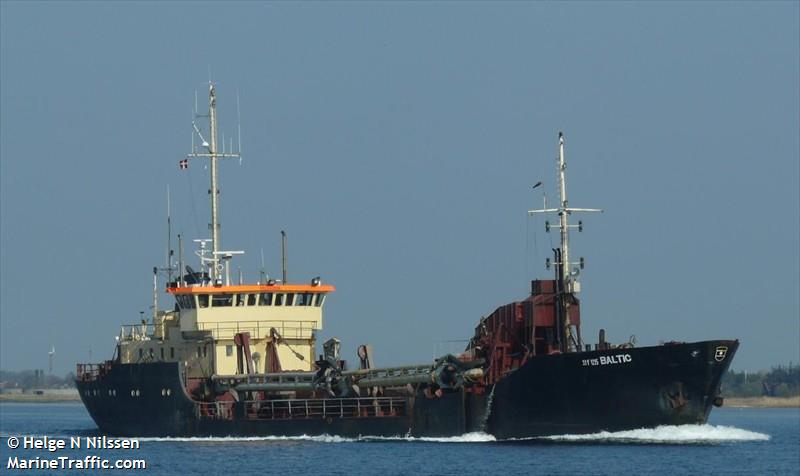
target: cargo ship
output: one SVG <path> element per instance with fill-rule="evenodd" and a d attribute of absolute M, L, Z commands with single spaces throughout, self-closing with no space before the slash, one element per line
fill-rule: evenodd
<path fill-rule="evenodd" d="M 316 337 L 322 326 L 324 305 L 336 288 L 316 277 L 303 284 L 288 284 L 284 267 L 281 279 L 261 278 L 247 285 L 241 276 L 231 281 L 231 260 L 243 252 L 220 249 L 218 161 L 239 155 L 231 150 L 218 150 L 215 85 L 209 84 L 207 139 L 193 122 L 199 145 L 179 164 L 184 169 L 190 160 L 207 160 L 210 171 L 210 239 L 196 239 L 197 270 L 184 262 L 182 237 L 178 236 L 177 266 L 172 266 L 173 253 L 168 245 L 166 292 L 174 301 L 167 310 L 158 309 L 159 269 L 153 268 L 153 312 L 151 318 L 121 328 L 111 361 L 77 365 L 76 384 L 83 402 L 101 432 L 114 436 L 145 437 L 306 435 L 377 436 L 453 436 L 480 431 L 501 439 L 530 438 L 548 435 L 589 433 L 706 422 L 712 407 L 723 405 L 719 384 L 739 345 L 738 340 L 666 343 L 638 348 L 633 340 L 616 345 L 606 340 L 602 329 L 596 341 L 588 344 L 582 335 L 578 277 L 585 261 L 570 258 L 569 232 L 583 229 L 583 222 L 569 223 L 572 215 L 602 210 L 570 207 L 567 199 L 563 134 L 559 133 L 557 163 L 559 195 L 557 206 L 528 211 L 532 214 L 556 214 L 558 221 L 544 226 L 558 231 L 561 241 L 546 264 L 553 276 L 531 281 L 530 294 L 479 318 L 463 352 L 416 365 L 384 368 L 374 366 L 371 346 L 359 345 L 352 365 L 342 358 L 339 339 L 328 339 L 318 355 Z"/>

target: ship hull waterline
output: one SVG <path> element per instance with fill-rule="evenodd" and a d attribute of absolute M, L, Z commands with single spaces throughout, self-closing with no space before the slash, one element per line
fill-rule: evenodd
<path fill-rule="evenodd" d="M 471 432 L 485 432 L 499 439 L 525 438 L 567 434 L 582 434 L 672 425 L 705 423 L 715 401 L 719 403 L 720 381 L 738 348 L 738 341 L 719 340 L 633 348 L 621 348 L 533 357 L 482 392 L 458 390 L 431 397 L 419 393 L 402 397 L 399 412 L 376 412 L 364 410 L 344 411 L 354 407 L 346 400 L 329 399 L 328 413 L 321 415 L 303 412 L 303 400 L 295 400 L 295 409 L 278 416 L 274 411 L 266 418 L 257 418 L 245 408 L 246 402 L 227 402 L 228 414 L 204 414 L 202 406 L 211 404 L 195 401 L 185 390 L 180 364 L 164 362 L 133 364 L 115 364 L 100 378 L 76 381 L 82 400 L 101 432 L 115 436 L 142 437 L 195 437 L 335 435 L 350 437 L 456 436 Z M 369 402 L 370 398 L 359 398 L 359 402 Z"/>

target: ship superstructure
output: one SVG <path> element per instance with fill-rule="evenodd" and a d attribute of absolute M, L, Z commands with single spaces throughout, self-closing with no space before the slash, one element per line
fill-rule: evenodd
<path fill-rule="evenodd" d="M 110 434 L 138 436 L 283 435 L 320 434 L 392 436 L 447 436 L 482 430 L 503 439 L 705 422 L 713 405 L 721 405 L 720 381 L 738 347 L 738 340 L 722 340 L 635 347 L 633 341 L 617 345 L 607 342 L 603 330 L 594 344 L 586 343 L 580 331 L 579 273 L 585 260 L 572 261 L 569 239 L 570 229 L 582 231 L 584 223 L 570 224 L 571 214 L 602 210 L 571 207 L 567 201 L 564 134 L 558 140 L 559 205 L 528 212 L 557 214 L 560 246 L 553 249 L 553 278 L 533 280 L 528 298 L 503 305 L 479 320 L 464 352 L 418 365 L 384 368 L 374 366 L 371 346 L 360 344 L 353 368 L 340 356 L 338 338 L 325 341 L 322 354 L 317 353 L 316 333 L 322 328 L 324 302 L 334 288 L 315 277 L 306 284 L 287 284 L 285 266 L 281 281 L 264 276 L 253 284 L 230 280 L 231 259 L 244 253 L 220 249 L 218 161 L 239 154 L 217 149 L 216 92 L 213 84 L 209 86 L 208 141 L 194 124 L 200 143 L 185 160 L 202 158 L 210 160 L 211 238 L 198 240 L 199 271 L 184 263 L 181 243 L 177 277 L 173 279 L 169 251 L 166 291 L 176 302 L 171 310 L 158 310 L 158 269 L 154 269 L 153 320 L 122 328 L 113 359 L 100 364 L 78 364 L 76 383 L 84 403 L 101 430 Z"/>
<path fill-rule="evenodd" d="M 211 211 L 211 238 L 194 240 L 199 248 L 196 253 L 200 271 L 196 272 L 189 264 L 184 266 L 181 246 L 178 278 L 167 283 L 167 292 L 176 299 L 173 310 L 158 310 L 158 300 L 154 299 L 152 322 L 123 326 L 118 339 L 118 360 L 125 365 L 153 362 L 182 362 L 189 379 L 200 379 L 237 373 L 287 370 L 308 372 L 314 370 L 315 352 L 315 332 L 322 328 L 322 310 L 326 295 L 334 290 L 334 286 L 322 284 L 320 278 L 314 278 L 307 284 L 289 284 L 262 276 L 264 281 L 253 284 L 232 283 L 230 274 L 231 260 L 244 252 L 220 250 L 218 163 L 221 159 L 239 157 L 238 152 L 217 150 L 216 87 L 210 83 L 208 111 L 209 129 L 207 139 L 193 122 L 193 126 L 200 141 L 199 149 L 194 146 L 183 163 L 196 158 L 208 159 L 210 169 Z M 158 269 L 154 269 L 154 297 L 158 291 Z"/>

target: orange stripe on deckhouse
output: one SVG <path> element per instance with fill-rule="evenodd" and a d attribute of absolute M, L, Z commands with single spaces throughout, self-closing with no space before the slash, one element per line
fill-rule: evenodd
<path fill-rule="evenodd" d="M 335 291 L 335 287 L 331 285 L 294 285 L 290 284 L 284 285 L 244 285 L 210 286 L 172 287 L 166 289 L 169 294 L 195 294 L 244 293 L 256 293 L 269 292 L 278 293 L 282 292 L 289 293 L 329 293 Z"/>

